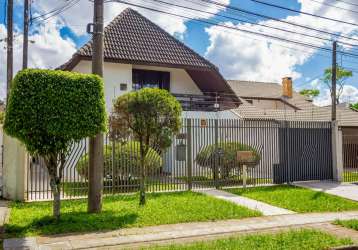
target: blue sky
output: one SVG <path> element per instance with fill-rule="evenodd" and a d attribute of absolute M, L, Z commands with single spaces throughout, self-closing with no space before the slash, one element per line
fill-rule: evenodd
<path fill-rule="evenodd" d="M 296 89 L 309 88 L 316 87 L 320 89 L 322 93 L 318 101 L 324 104 L 327 97 L 327 90 L 324 85 L 318 83 L 324 69 L 330 66 L 331 62 L 330 53 L 315 51 L 306 48 L 234 31 L 229 31 L 193 21 L 186 21 L 156 13 L 152 13 L 139 9 L 138 11 L 145 15 L 181 40 L 187 45 L 216 64 L 226 78 L 259 81 L 272 81 L 279 82 L 283 76 L 293 76 Z M 36 23 L 31 28 L 31 37 L 36 43 L 30 46 L 30 65 L 38 67 L 46 67 L 53 68 L 69 59 L 75 49 L 84 44 L 89 38 L 85 33 L 85 24 L 91 20 L 91 3 L 86 0 L 81 0 L 79 4 L 65 12 L 46 21 Z M 344 31 L 347 36 L 357 35 L 358 27 L 343 25 L 282 10 L 256 3 L 250 0 L 221 0 L 221 2 L 273 17 L 340 33 Z M 356 22 L 358 18 L 356 14 L 308 0 L 264 0 L 269 2 L 295 9 L 348 21 Z M 45 13 L 64 3 L 64 0 L 37 0 L 33 7 L 34 16 Z M 346 84 L 354 87 L 346 90 L 344 100 L 358 101 L 358 77 L 358 73 L 353 72 L 354 77 L 348 80 Z M 105 21 L 109 21 L 127 6 L 112 3 L 106 8 Z M 21 1 L 17 0 L 15 6 L 15 27 L 20 33 L 22 26 L 22 11 Z M 357 67 L 358 59 L 344 58 L 338 56 L 338 64 L 352 68 Z M 4 0 L 0 0 L 0 39 L 5 36 L 4 17 Z M 218 10 L 212 7 L 206 10 L 220 14 L 231 15 L 243 19 L 247 17 L 226 9 Z M 277 27 L 294 28 L 260 18 L 249 17 L 251 21 L 264 23 Z M 352 5 L 344 5 L 334 0 L 319 0 L 318 2 L 334 4 L 338 7 L 356 10 Z M 231 20 L 230 25 L 251 30 L 256 30 L 260 28 L 253 25 L 246 26 L 242 23 Z M 284 36 L 289 39 L 293 38 L 288 34 L 278 33 L 274 30 L 264 29 L 263 32 L 273 35 Z M 15 52 L 15 68 L 22 63 L 18 61 L 21 51 L 20 43 Z M 165 1 L 183 5 L 190 4 L 188 0 Z M 311 39 L 296 37 L 300 41 L 315 43 L 318 42 Z M 205 19 L 214 22 L 225 20 L 209 16 Z M 150 1 L 136 0 L 134 2 L 146 4 L 150 6 Z M 0 63 L 4 62 L 4 51 L 0 51 Z M 181 9 L 173 8 L 174 13 L 180 13 Z M 323 47 L 331 46 L 329 44 L 316 43 Z M 191 4 L 192 8 L 198 8 L 197 4 Z M 21 41 L 21 34 L 18 34 L 17 40 Z M 157 8 L 164 8 L 159 4 Z M 2 76 L 5 71 L 1 70 Z M 305 30 L 303 32 L 313 33 Z M 5 79 L 1 78 L 1 83 Z"/>

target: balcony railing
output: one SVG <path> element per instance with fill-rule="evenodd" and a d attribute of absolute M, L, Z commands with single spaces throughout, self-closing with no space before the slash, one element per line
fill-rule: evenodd
<path fill-rule="evenodd" d="M 188 111 L 219 111 L 231 109 L 238 107 L 241 103 L 239 99 L 235 95 L 218 93 L 206 93 L 202 95 L 184 94 L 180 94 L 172 93 L 182 105 L 183 110 Z"/>

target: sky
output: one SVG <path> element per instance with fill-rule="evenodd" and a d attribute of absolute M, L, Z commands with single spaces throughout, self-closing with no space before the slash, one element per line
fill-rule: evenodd
<path fill-rule="evenodd" d="M 358 30 L 358 26 L 323 19 L 264 5 L 251 0 L 214 0 L 221 3 L 221 7 L 201 0 L 160 0 L 160 2 L 153 0 L 125 0 L 131 3 L 190 17 L 196 20 L 185 19 L 143 9 L 121 3 L 109 2 L 105 4 L 105 24 L 109 23 L 112 19 L 127 7 L 135 9 L 216 65 L 225 78 L 229 79 L 280 83 L 282 78 L 288 76 L 294 77 L 294 88 L 298 91 L 302 89 L 319 89 L 322 94 L 314 100 L 317 105 L 330 105 L 329 89 L 321 80 L 325 69 L 332 64 L 331 52 L 284 42 L 284 39 L 313 44 L 320 48 L 332 48 L 332 43 L 328 41 L 268 28 L 263 26 L 268 26 L 333 40 L 334 36 L 304 29 L 261 17 L 257 17 L 235 11 L 228 7 L 236 7 L 275 18 L 284 21 L 288 21 L 322 30 L 339 35 L 339 50 L 347 53 L 358 54 Z M 86 0 L 32 0 L 32 13 L 33 21 L 30 28 L 29 66 L 36 68 L 55 68 L 65 62 L 90 38 L 86 32 L 86 24 L 92 21 L 93 2 Z M 305 12 L 358 24 L 358 4 L 354 4 L 354 0 L 341 1 L 335 0 L 259 0 Z M 353 71 L 353 77 L 347 80 L 341 98 L 341 102 L 358 102 L 358 59 L 338 54 L 338 64 Z M 23 0 L 15 0 L 14 19 L 15 36 L 14 41 L 14 68 L 15 72 L 20 69 L 22 62 L 22 30 Z M 6 51 L 4 42 L 0 42 L 0 98 L 4 98 L 6 74 Z M 6 38 L 5 5 L 6 0 L 0 0 L 0 39 Z M 247 30 L 281 37 L 283 41 L 239 31 L 235 29 Z M 69 7 L 64 11 L 58 14 L 52 11 L 69 3 Z M 218 23 L 231 29 L 197 21 L 198 20 L 211 23 Z M 185 6 L 199 11 L 184 9 L 172 4 Z M 353 47 L 347 44 L 357 44 Z"/>

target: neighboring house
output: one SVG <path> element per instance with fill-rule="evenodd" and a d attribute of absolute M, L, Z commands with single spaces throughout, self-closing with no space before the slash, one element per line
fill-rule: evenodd
<path fill-rule="evenodd" d="M 298 121 L 331 121 L 331 106 L 322 107 L 314 105 L 312 101 L 296 92 L 292 88 L 292 78 L 283 78 L 282 85 L 274 83 L 239 81 L 236 80 L 228 81 L 231 87 L 238 95 L 242 103 L 239 107 L 233 110 L 241 119 L 258 119 Z M 339 104 L 337 107 L 337 120 L 339 128 L 342 132 L 342 139 L 344 166 L 347 168 L 358 168 L 358 111 L 350 108 L 347 104 Z"/>
<path fill-rule="evenodd" d="M 308 98 L 294 91 L 292 87 L 293 83 L 291 78 L 288 77 L 283 79 L 282 84 L 261 82 L 254 82 L 234 80 L 228 80 L 228 82 L 240 99 L 242 103 L 238 108 L 231 110 L 234 112 L 242 119 L 269 119 L 280 120 L 303 121 L 331 121 L 331 106 L 321 107 L 316 105 Z M 358 112 L 350 108 L 344 104 L 337 105 L 337 120 L 340 127 L 358 127 Z"/>
<path fill-rule="evenodd" d="M 104 30 L 104 75 L 106 107 L 107 111 L 111 111 L 113 101 L 116 97 L 133 90 L 137 90 L 144 87 L 156 87 L 168 90 L 181 102 L 184 110 L 213 111 L 217 109 L 223 110 L 236 107 L 241 103 L 229 85 L 219 72 L 216 66 L 170 35 L 158 26 L 132 9 L 128 8 L 115 18 Z M 91 73 L 92 41 L 90 41 L 77 51 L 69 61 L 60 67 L 60 69 L 85 73 Z"/>

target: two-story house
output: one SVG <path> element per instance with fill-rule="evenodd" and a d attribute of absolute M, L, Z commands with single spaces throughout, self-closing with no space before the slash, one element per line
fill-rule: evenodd
<path fill-rule="evenodd" d="M 130 91 L 134 91 L 144 87 L 155 87 L 169 90 L 181 103 L 184 110 L 209 111 L 225 110 L 239 106 L 240 102 L 230 86 L 222 76 L 216 66 L 170 35 L 158 26 L 134 10 L 128 8 L 115 18 L 104 30 L 104 71 L 105 95 L 107 111 L 111 111 L 113 100 L 118 96 Z M 92 47 L 92 41 L 89 41 L 75 53 L 69 61 L 60 67 L 60 69 L 85 73 L 91 73 Z"/>

